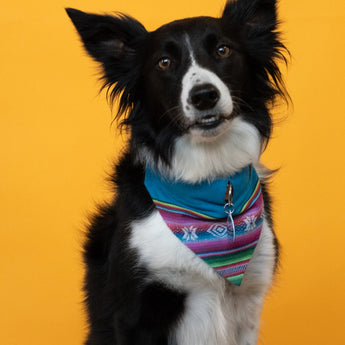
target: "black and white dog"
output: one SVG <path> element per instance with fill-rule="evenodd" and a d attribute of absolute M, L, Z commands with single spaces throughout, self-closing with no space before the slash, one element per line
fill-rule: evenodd
<path fill-rule="evenodd" d="M 87 269 L 85 282 L 86 298 L 90 329 L 86 345 L 254 345 L 257 341 L 260 315 L 265 294 L 271 283 L 278 261 L 278 243 L 272 228 L 270 197 L 267 192 L 265 171 L 259 163 L 260 156 L 270 137 L 272 122 L 268 108 L 278 96 L 284 97 L 284 85 L 277 64 L 279 60 L 285 61 L 285 47 L 280 41 L 277 26 L 276 0 L 236 0 L 227 2 L 221 18 L 197 17 L 174 21 L 150 33 L 134 18 L 120 14 L 115 16 L 90 14 L 73 9 L 66 10 L 81 37 L 87 52 L 103 66 L 105 85 L 112 101 L 118 96 L 121 122 L 131 133 L 128 147 L 116 165 L 112 180 L 114 185 L 114 199 L 109 205 L 100 207 L 89 228 L 84 255 Z M 145 183 L 147 168 L 154 175 L 171 182 L 172 188 L 169 193 L 174 197 L 175 181 L 190 186 L 206 183 L 211 187 L 214 181 L 235 176 L 248 168 L 259 177 L 264 208 L 260 218 L 260 234 L 240 284 L 234 284 L 204 261 L 174 234 L 163 217 Z M 200 236 L 192 229 L 192 233 L 183 239 L 192 240 Z M 246 194 L 247 185 L 242 183 L 238 188 Z"/>

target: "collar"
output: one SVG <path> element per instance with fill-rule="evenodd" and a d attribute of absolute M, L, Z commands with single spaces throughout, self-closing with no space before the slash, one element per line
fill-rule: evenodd
<path fill-rule="evenodd" d="M 230 182 L 233 188 L 233 195 L 232 199 L 233 211 L 233 215 L 235 216 L 243 212 L 252 205 L 260 187 L 259 178 L 254 168 L 250 165 L 233 175 L 226 178 L 217 179 L 210 181 L 206 180 L 198 183 L 188 183 L 181 181 L 177 181 L 164 177 L 153 170 L 149 167 L 146 167 L 145 178 L 145 185 L 154 202 L 158 208 L 169 208 L 173 207 L 178 213 L 189 213 L 187 214 L 212 219 L 220 219 L 227 216 L 224 211 L 225 199 L 228 183 Z"/>

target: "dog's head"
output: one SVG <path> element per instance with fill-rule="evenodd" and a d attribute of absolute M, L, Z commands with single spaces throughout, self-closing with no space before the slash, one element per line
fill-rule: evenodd
<path fill-rule="evenodd" d="M 131 126 L 131 148 L 137 152 L 137 158 L 174 177 L 192 182 L 231 174 L 258 160 L 263 146 L 270 136 L 272 124 L 267 104 L 284 92 L 281 76 L 275 60 L 285 59 L 282 53 L 285 48 L 279 40 L 275 0 L 239 0 L 228 2 L 221 18 L 201 17 L 178 20 L 165 25 L 150 33 L 139 22 L 125 15 L 114 16 L 89 14 L 73 9 L 66 9 L 76 27 L 89 54 L 103 65 L 105 85 L 110 87 L 111 98 L 120 97 L 119 113 L 122 117 L 122 124 Z"/>

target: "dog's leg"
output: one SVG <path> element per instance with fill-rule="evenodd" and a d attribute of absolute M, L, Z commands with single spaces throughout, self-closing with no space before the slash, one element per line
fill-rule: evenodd
<path fill-rule="evenodd" d="M 274 234 L 271 229 L 266 220 L 264 220 L 261 236 L 252 258 L 249 264 L 240 287 L 234 287 L 233 291 L 236 302 L 236 314 L 239 316 L 237 330 L 239 345 L 253 345 L 257 344 L 258 330 L 259 332 L 260 317 L 263 305 L 265 295 L 272 282 L 277 252 Z"/>
<path fill-rule="evenodd" d="M 179 319 L 180 314 L 183 312 L 184 306 L 185 294 L 170 289 L 158 282 L 151 282 L 142 287 L 138 287 L 138 294 L 130 301 L 124 304 L 120 310 L 116 311 L 114 321 L 115 344 L 124 345 L 175 345 L 171 340 L 171 331 Z"/>
<path fill-rule="evenodd" d="M 245 322 L 242 321 L 238 328 L 238 345 L 256 345 L 257 343 L 259 329 L 260 321 L 260 317 L 262 308 L 260 304 L 256 306 L 252 306 L 250 309 L 250 313 L 248 313 Z"/>
<path fill-rule="evenodd" d="M 188 297 L 186 301 L 186 310 L 177 330 L 176 335 L 178 345 L 238 345 L 234 332 L 234 323 L 230 320 L 226 320 L 226 312 L 228 301 L 224 300 L 223 296 L 218 291 L 200 287 L 200 289 L 194 289 Z"/>

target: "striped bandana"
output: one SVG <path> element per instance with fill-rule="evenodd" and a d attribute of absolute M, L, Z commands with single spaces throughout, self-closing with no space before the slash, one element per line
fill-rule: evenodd
<path fill-rule="evenodd" d="M 243 276 L 257 244 L 261 233 L 263 220 L 263 199 L 258 175 L 252 166 L 248 166 L 227 179 L 218 179 L 211 182 L 205 181 L 193 184 L 172 180 L 168 180 L 147 167 L 145 174 L 145 185 L 158 211 L 174 235 L 184 244 L 218 273 L 235 285 L 241 285 Z M 231 212 L 228 216 L 225 199 L 230 184 L 232 188 Z"/>

